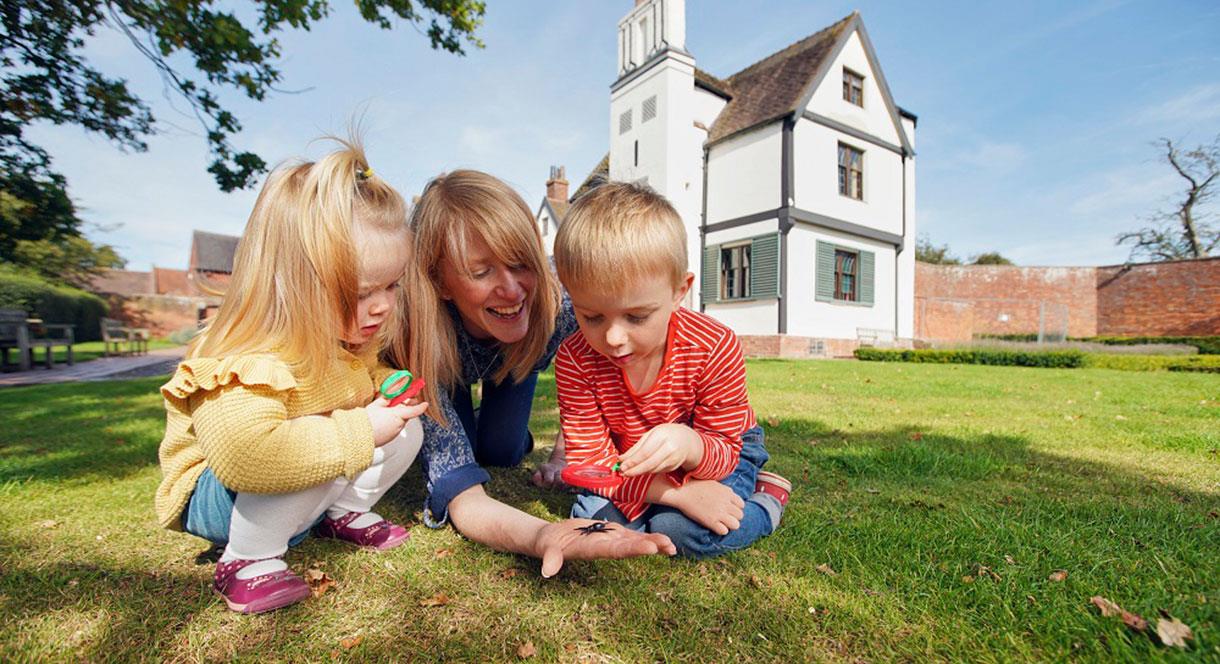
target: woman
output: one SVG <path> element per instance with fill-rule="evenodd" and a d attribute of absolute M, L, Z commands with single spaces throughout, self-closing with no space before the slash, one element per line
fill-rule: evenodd
<path fill-rule="evenodd" d="M 503 182 L 482 172 L 461 170 L 437 177 L 426 187 L 412 215 L 415 262 L 408 289 L 412 345 L 396 347 L 393 359 L 429 380 L 426 400 L 433 405 L 424 421 L 423 458 L 429 493 L 425 508 L 425 523 L 438 528 L 450 519 L 464 536 L 496 548 L 543 558 L 543 576 L 554 575 L 565 558 L 616 557 L 674 551 L 669 539 L 652 535 L 634 537 L 622 528 L 594 538 L 579 538 L 574 526 L 589 523 L 581 519 L 549 524 L 488 497 L 481 486 L 490 479 L 482 465 L 513 466 L 534 448 L 528 424 L 538 373 L 549 364 L 560 342 L 576 329 L 574 315 L 548 263 L 532 215 L 523 200 Z M 482 382 L 481 408 L 475 410 L 469 386 Z M 554 462 L 562 459 L 562 441 L 557 441 Z"/>

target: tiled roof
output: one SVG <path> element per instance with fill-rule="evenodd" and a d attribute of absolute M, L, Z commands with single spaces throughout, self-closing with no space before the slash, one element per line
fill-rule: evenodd
<path fill-rule="evenodd" d="M 569 202 L 573 202 L 582 195 L 588 191 L 606 182 L 609 178 L 609 152 L 597 164 L 582 183 L 576 190 L 569 200 Z M 555 214 L 561 214 L 557 209 Z M 566 215 L 566 208 L 564 212 Z"/>
<path fill-rule="evenodd" d="M 797 107 L 811 82 L 843 31 L 858 14 L 853 13 L 838 22 L 775 53 L 731 76 L 723 82 L 732 98 L 721 112 L 709 132 L 708 143 L 716 142 L 744 130 L 800 110 Z"/>
<path fill-rule="evenodd" d="M 190 295 L 191 291 L 186 271 L 173 269 L 153 267 L 153 274 L 154 288 L 157 295 Z"/>
<path fill-rule="evenodd" d="M 562 221 L 570 207 L 569 201 L 561 199 L 548 198 L 547 200 L 553 212 L 556 217 L 556 221 Z"/>
<path fill-rule="evenodd" d="M 697 85 L 713 92 L 727 99 L 732 97 L 731 92 L 726 82 L 701 69 L 695 68 L 694 77 Z"/>
<path fill-rule="evenodd" d="M 143 272 L 112 269 L 108 269 L 92 279 L 90 288 L 93 292 L 119 295 L 124 296 L 148 295 L 154 293 L 150 272 Z"/>
<path fill-rule="evenodd" d="M 190 268 L 197 270 L 212 272 L 232 273 L 233 265 L 233 260 L 240 238 L 233 236 L 212 233 L 196 230 L 193 235 L 192 246 L 192 253 L 194 261 Z"/>

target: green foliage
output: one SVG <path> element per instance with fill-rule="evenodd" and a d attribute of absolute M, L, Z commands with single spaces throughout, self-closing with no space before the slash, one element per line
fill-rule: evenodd
<path fill-rule="evenodd" d="M 1220 356 L 1212 355 L 1188 355 L 1184 356 L 1089 353 L 1086 358 L 1085 367 L 1134 371 L 1190 370 L 1195 369 L 1208 370 L 1220 367 Z"/>
<path fill-rule="evenodd" d="M 916 260 L 921 262 L 942 265 L 961 265 L 961 260 L 949 253 L 949 249 L 947 244 L 938 246 L 934 245 L 928 235 L 924 234 L 919 234 L 916 243 Z"/>
<path fill-rule="evenodd" d="M 1052 368 L 1075 368 L 1084 366 L 1085 354 L 1079 351 L 1070 350 L 1048 351 L 1015 351 L 991 349 L 964 349 L 942 350 L 924 349 L 910 350 L 882 349 L 863 347 L 855 350 L 855 357 L 860 360 L 869 361 L 895 361 L 921 363 L 954 364 L 973 364 L 1003 366 L 1018 366 Z"/>
<path fill-rule="evenodd" d="M 34 275 L 18 273 L 9 269 L 0 270 L 0 308 L 13 308 L 22 309 L 48 323 L 75 324 L 75 337 L 77 341 L 91 341 L 100 339 L 100 319 L 108 314 L 107 303 L 97 296 L 75 288 L 49 283 Z"/>
<path fill-rule="evenodd" d="M 41 276 L 51 282 L 62 283 L 80 288 L 87 288 L 93 278 L 108 268 L 123 268 L 126 263 L 109 244 L 96 245 L 82 236 L 67 236 L 56 240 L 22 240 L 17 242 L 14 252 L 13 263 Z"/>
<path fill-rule="evenodd" d="M 998 265 L 1009 266 L 1014 264 L 1011 260 L 1005 257 L 998 252 L 985 252 L 974 257 L 971 264 L 976 265 Z"/>
<path fill-rule="evenodd" d="M 129 90 L 125 79 L 110 77 L 93 67 L 86 55 L 87 39 L 102 30 L 117 30 L 160 71 L 167 93 L 187 102 L 201 124 L 213 157 L 208 169 L 224 192 L 249 186 L 267 166 L 261 156 L 234 148 L 229 139 L 242 129 L 238 118 L 220 104 L 221 90 L 236 90 L 254 101 L 262 101 L 283 79 L 278 64 L 283 49 L 276 35 L 286 29 L 308 30 L 334 11 L 328 0 L 263 0 L 253 3 L 253 12 L 226 11 L 208 0 L 104 2 L 100 0 L 35 0 L 31 2 L 7 3 L 1 15 L 0 61 L 4 66 L 0 83 L 0 161 L 24 163 L 25 168 L 11 168 L 14 173 L 39 168 L 38 175 L 50 175 L 47 153 L 24 138 L 23 128 L 36 121 L 75 125 L 102 135 L 124 149 L 146 150 L 145 137 L 157 131 L 154 118 L 146 103 Z M 474 32 L 481 25 L 486 5 L 480 0 L 356 0 L 361 18 L 385 30 L 402 21 L 426 33 L 432 47 L 461 55 L 466 45 L 482 47 Z M 190 61 L 194 75 L 178 64 Z"/>
<path fill-rule="evenodd" d="M 1004 334 L 978 333 L 973 335 L 973 339 L 1019 342 L 1038 342 L 1038 333 L 1014 333 Z"/>
<path fill-rule="evenodd" d="M 1172 337 L 1115 337 L 1103 336 L 1101 337 L 1084 338 L 1072 340 L 1086 341 L 1110 345 L 1178 344 L 1195 346 L 1201 355 L 1220 355 L 1220 336 L 1194 336 Z"/>
<path fill-rule="evenodd" d="M 0 137 L 0 261 L 12 261 L 18 241 L 35 241 L 80 234 L 81 221 L 69 196 L 62 176 L 47 171 L 45 167 L 13 155 L 3 156 L 4 142 Z"/>

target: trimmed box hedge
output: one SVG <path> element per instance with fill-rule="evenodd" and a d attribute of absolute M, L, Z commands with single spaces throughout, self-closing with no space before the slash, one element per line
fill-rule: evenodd
<path fill-rule="evenodd" d="M 101 338 L 100 319 L 108 314 L 108 304 L 99 297 L 79 289 L 49 283 L 38 277 L 13 271 L 9 269 L 0 269 L 0 308 L 22 309 L 32 316 L 40 318 L 47 323 L 74 324 L 75 341 L 95 341 Z"/>
<path fill-rule="evenodd" d="M 894 361 L 926 363 L 978 364 L 1000 366 L 1020 366 L 1050 368 L 1076 368 L 1085 365 L 1085 353 L 1073 350 L 1041 351 L 1034 352 L 991 349 L 964 349 L 942 350 L 929 349 L 903 350 L 868 348 L 856 349 L 855 354 L 856 359 L 868 361 Z"/>

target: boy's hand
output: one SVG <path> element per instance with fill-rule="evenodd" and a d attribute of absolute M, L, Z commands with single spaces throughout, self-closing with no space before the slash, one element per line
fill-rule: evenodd
<path fill-rule="evenodd" d="M 428 402 L 418 403 L 414 400 L 410 400 L 390 408 L 386 399 L 379 396 L 365 408 L 372 427 L 375 447 L 379 447 L 392 441 L 401 431 L 407 421 L 421 415 L 426 411 L 428 406 Z"/>
<path fill-rule="evenodd" d="M 744 501 L 727 486 L 718 481 L 708 480 L 690 480 L 683 487 L 667 490 L 663 503 L 678 509 L 689 518 L 719 535 L 724 535 L 740 527 L 740 522 L 744 515 Z"/>
<path fill-rule="evenodd" d="M 639 441 L 620 457 L 621 464 L 620 469 L 625 477 L 668 472 L 682 467 L 688 470 L 697 467 L 703 456 L 703 442 L 697 433 L 689 427 L 675 423 L 657 425 L 641 437 Z"/>

